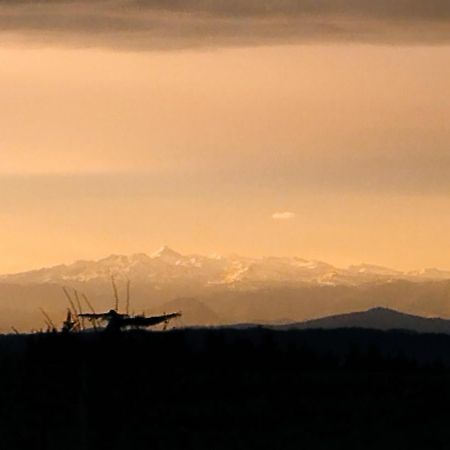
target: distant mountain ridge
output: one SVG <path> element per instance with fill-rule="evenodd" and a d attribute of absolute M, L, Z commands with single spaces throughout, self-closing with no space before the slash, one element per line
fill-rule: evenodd
<path fill-rule="evenodd" d="M 376 307 L 365 311 L 355 312 L 344 314 L 334 315 L 312 320 L 308 320 L 303 322 L 284 325 L 278 328 L 313 329 L 361 328 L 381 330 L 385 331 L 390 330 L 404 330 L 425 333 L 439 333 L 450 334 L 450 320 L 439 318 L 429 318 L 400 312 L 392 309 L 381 307 Z"/>
<path fill-rule="evenodd" d="M 379 266 L 367 264 L 353 265 L 346 268 L 339 268 L 325 262 L 294 257 L 269 257 L 255 258 L 236 256 L 223 256 L 183 255 L 166 246 L 149 255 L 142 253 L 130 255 L 114 255 L 95 261 L 82 260 L 68 265 L 62 265 L 14 274 L 0 275 L 0 283 L 15 283 L 19 284 L 88 282 L 108 279 L 115 274 L 124 275 L 136 281 L 160 284 L 180 283 L 192 283 L 205 286 L 218 285 L 247 288 L 284 284 L 289 285 L 303 283 L 332 286 L 337 285 L 355 286 L 366 283 L 387 282 L 394 280 L 424 281 L 450 279 L 450 271 L 435 269 L 426 269 L 421 271 L 405 272 Z"/>
<path fill-rule="evenodd" d="M 319 317 L 364 310 L 379 306 L 425 316 L 450 317 L 450 272 L 433 269 L 407 273 L 369 264 L 356 265 L 343 269 L 324 262 L 294 257 L 273 257 L 253 258 L 234 255 L 224 256 L 184 255 L 166 246 L 151 254 L 138 253 L 129 256 L 114 255 L 95 261 L 83 261 L 15 274 L 0 276 L 0 331 L 10 330 L 11 326 L 23 330 L 42 327 L 42 307 L 58 323 L 64 319 L 68 303 L 61 287 L 86 295 L 98 312 L 115 305 L 111 283 L 111 275 L 115 278 L 122 306 L 126 295 L 127 280 L 131 281 L 131 307 L 135 312 L 158 313 L 169 312 L 173 309 L 185 311 L 181 325 L 229 325 L 239 323 L 281 324 L 302 321 Z"/>

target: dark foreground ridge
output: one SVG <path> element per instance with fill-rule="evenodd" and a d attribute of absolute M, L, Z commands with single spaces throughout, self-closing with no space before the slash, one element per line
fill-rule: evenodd
<path fill-rule="evenodd" d="M 285 331 L 254 328 L 250 329 L 189 329 L 166 332 L 145 332 L 18 335 L 0 336 L 0 449 L 62 450 L 107 449 L 246 449 L 410 449 L 446 449 L 450 440 L 450 335 L 355 329 Z"/>

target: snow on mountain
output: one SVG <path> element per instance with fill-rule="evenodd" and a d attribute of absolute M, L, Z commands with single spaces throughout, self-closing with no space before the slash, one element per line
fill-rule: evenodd
<path fill-rule="evenodd" d="M 428 269 L 424 269 L 417 271 L 412 271 L 407 273 L 408 276 L 413 278 L 417 278 L 435 280 L 439 280 L 450 279 L 450 271 L 441 270 L 436 268 L 426 268 Z"/>
<path fill-rule="evenodd" d="M 334 270 L 333 266 L 317 261 L 307 261 L 299 258 L 271 257 L 266 257 L 259 259 L 249 259 L 245 260 L 235 259 L 225 279 L 228 282 L 282 282 L 304 282 L 319 281 L 319 278 L 330 271 Z"/>
<path fill-rule="evenodd" d="M 179 253 L 173 250 L 167 246 L 166 245 L 162 247 L 157 251 L 151 255 L 151 258 L 154 259 L 170 264 L 173 264 L 178 262 L 182 260 L 183 256 Z"/>
<path fill-rule="evenodd" d="M 396 277 L 402 276 L 402 272 L 392 269 L 381 266 L 369 264 L 360 264 L 358 265 L 352 265 L 348 267 L 348 271 L 354 273 L 361 274 L 365 274 Z"/>
<path fill-rule="evenodd" d="M 186 283 L 207 287 L 217 285 L 245 288 L 285 284 L 312 283 L 319 285 L 356 285 L 374 282 L 386 282 L 398 279 L 414 281 L 424 281 L 450 279 L 450 272 L 434 269 L 406 273 L 379 266 L 367 264 L 354 265 L 344 269 L 338 268 L 324 262 L 293 257 L 272 257 L 252 258 L 233 255 L 225 257 L 216 255 L 208 256 L 194 254 L 184 255 L 164 245 L 157 251 L 149 255 L 141 253 L 128 256 L 120 255 L 112 255 L 96 261 L 81 260 L 69 265 L 61 265 L 27 272 L 0 276 L 0 282 L 24 284 L 42 283 L 97 282 L 108 281 L 112 275 L 125 277 L 140 282 L 157 284 Z"/>

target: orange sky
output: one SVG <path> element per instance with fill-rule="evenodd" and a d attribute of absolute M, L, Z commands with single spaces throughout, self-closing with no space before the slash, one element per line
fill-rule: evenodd
<path fill-rule="evenodd" d="M 0 273 L 116 253 L 149 252 L 166 243 L 183 252 L 293 255 L 322 259 L 341 265 L 366 261 L 407 269 L 432 266 L 450 268 L 450 124 L 450 50 L 448 46 L 367 45 L 352 43 L 294 45 L 160 51 L 145 51 L 20 45 L 12 44 L 0 46 L 0 252 Z M 294 212 L 291 218 L 276 220 L 271 217 L 276 212 Z"/>

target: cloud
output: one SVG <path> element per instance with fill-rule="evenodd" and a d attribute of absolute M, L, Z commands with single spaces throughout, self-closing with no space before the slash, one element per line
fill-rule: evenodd
<path fill-rule="evenodd" d="M 284 212 L 277 212 L 271 215 L 274 220 L 290 220 L 296 217 L 296 214 L 292 212 L 286 211 Z"/>
<path fill-rule="evenodd" d="M 450 42 L 450 2 L 446 0 L 255 0 L 81 0 L 77 1 L 33 0 L 0 0 L 0 29 L 3 34 L 38 41 L 62 42 L 71 45 L 92 45 L 141 49 L 162 49 L 167 48 L 237 46 L 346 41 L 397 44 L 437 44 Z"/>

